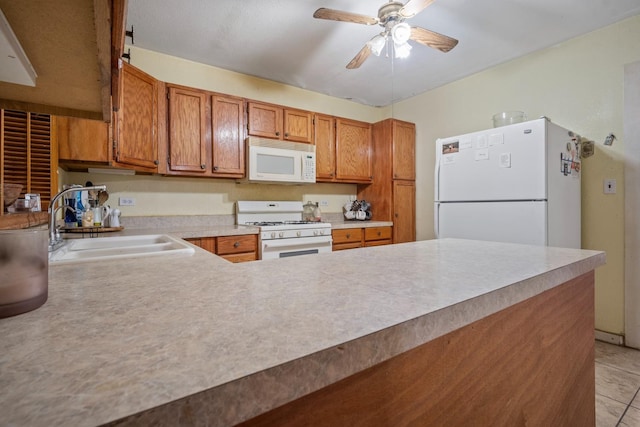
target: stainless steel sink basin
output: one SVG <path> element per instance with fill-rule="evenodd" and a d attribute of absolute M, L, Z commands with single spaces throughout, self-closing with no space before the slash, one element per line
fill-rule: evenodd
<path fill-rule="evenodd" d="M 143 257 L 176 254 L 191 254 L 195 252 L 194 248 L 180 239 L 167 235 L 140 235 L 136 236 L 126 236 L 78 239 L 68 239 L 63 246 L 49 254 L 49 262 L 53 264 L 61 263 L 84 262 L 122 258 Z"/>

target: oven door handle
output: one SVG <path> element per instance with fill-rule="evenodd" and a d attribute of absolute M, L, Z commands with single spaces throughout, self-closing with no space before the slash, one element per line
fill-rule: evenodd
<path fill-rule="evenodd" d="M 332 242 L 332 238 L 329 234 L 328 236 L 306 237 L 297 238 L 281 239 L 263 241 L 263 248 L 275 248 L 290 247 L 307 246 L 331 244 Z"/>

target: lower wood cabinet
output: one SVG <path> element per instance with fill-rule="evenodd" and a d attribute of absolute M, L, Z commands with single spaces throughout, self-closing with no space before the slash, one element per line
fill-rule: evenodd
<path fill-rule="evenodd" d="M 258 260 L 258 235 L 252 234 L 250 235 L 240 235 L 213 237 L 192 238 L 184 239 L 187 241 L 206 250 L 222 257 L 229 261 L 234 263 L 252 261 Z"/>
<path fill-rule="evenodd" d="M 393 227 L 389 226 L 383 226 L 381 227 L 366 227 L 358 228 L 338 229 L 332 230 L 332 235 L 333 243 L 332 247 L 333 251 L 337 251 L 341 250 L 372 246 L 384 245 L 392 243 L 392 233 Z"/>

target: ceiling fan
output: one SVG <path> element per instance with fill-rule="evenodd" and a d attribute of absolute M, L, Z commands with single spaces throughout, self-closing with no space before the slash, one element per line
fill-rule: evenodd
<path fill-rule="evenodd" d="M 416 15 L 436 0 L 410 0 L 405 4 L 395 1 L 391 1 L 380 7 L 376 18 L 354 13 L 324 8 L 317 9 L 313 16 L 315 18 L 369 25 L 379 24 L 384 30 L 369 41 L 365 45 L 349 63 L 346 68 L 353 69 L 360 67 L 372 52 L 378 57 L 386 45 L 389 38 L 393 41 L 394 52 L 396 57 L 408 57 L 411 47 L 407 40 L 412 40 L 424 45 L 437 49 L 443 52 L 448 52 L 457 45 L 458 40 L 420 27 L 412 27 L 404 21 Z"/>

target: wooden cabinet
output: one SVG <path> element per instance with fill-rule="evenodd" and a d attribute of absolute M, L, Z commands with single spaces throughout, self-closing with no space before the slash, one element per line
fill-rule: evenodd
<path fill-rule="evenodd" d="M 363 228 L 350 228 L 348 229 L 336 229 L 332 230 L 332 241 L 333 239 L 332 250 L 334 251 L 357 248 L 363 247 Z"/>
<path fill-rule="evenodd" d="M 184 239 L 191 243 L 208 251 L 214 253 L 231 262 L 237 263 L 242 262 L 253 261 L 258 259 L 258 235 L 253 234 L 249 235 L 239 235 L 214 237 L 192 238 Z"/>
<path fill-rule="evenodd" d="M 70 165 L 110 165 L 111 159 L 110 143 L 111 139 L 110 124 L 102 121 L 60 116 L 52 116 L 52 127 L 55 131 L 57 137 L 58 147 L 58 158 L 59 164 L 63 167 Z"/>
<path fill-rule="evenodd" d="M 397 120 L 391 121 L 392 133 L 391 137 L 392 147 L 392 178 L 395 180 L 406 180 L 415 181 L 416 177 L 415 172 L 415 147 L 416 141 L 415 124 Z"/>
<path fill-rule="evenodd" d="M 415 241 L 416 237 L 415 220 L 415 212 L 416 208 L 415 199 L 415 181 L 394 180 L 393 185 L 393 200 L 394 216 L 393 215 L 394 228 L 393 243 L 399 243 Z"/>
<path fill-rule="evenodd" d="M 333 251 L 373 246 L 392 244 L 392 226 L 382 226 L 380 227 L 365 227 L 341 229 L 336 229 L 332 230 L 332 237 L 333 243 L 332 247 Z"/>
<path fill-rule="evenodd" d="M 364 228 L 364 242 L 365 246 L 375 246 L 391 244 L 392 242 L 392 227 L 385 226 L 383 227 L 374 227 Z"/>
<path fill-rule="evenodd" d="M 314 119 L 314 139 L 316 147 L 316 177 L 317 181 L 331 181 L 335 180 L 336 159 L 335 132 L 335 117 L 319 114 L 315 114 Z"/>
<path fill-rule="evenodd" d="M 167 162 L 166 173 L 172 175 L 238 178 L 243 177 L 245 168 L 244 147 L 244 99 L 226 96 L 210 92 L 173 85 L 167 85 Z"/>
<path fill-rule="evenodd" d="M 415 241 L 415 124 L 392 119 L 388 119 L 377 123 L 372 126 L 373 163 L 373 182 L 368 185 L 358 185 L 358 199 L 364 199 L 372 204 L 372 220 L 387 221 L 393 221 L 393 243 Z"/>
<path fill-rule="evenodd" d="M 373 177 L 372 174 L 372 150 L 371 125 L 368 123 L 347 119 L 337 118 L 335 134 L 336 170 L 335 176 L 337 181 L 352 182 L 371 182 Z"/>
<path fill-rule="evenodd" d="M 214 95 L 212 98 L 212 156 L 213 174 L 219 176 L 242 177 L 245 171 L 244 124 L 244 99 L 227 96 Z"/>
<path fill-rule="evenodd" d="M 131 167 L 137 170 L 148 172 L 157 172 L 158 156 L 157 122 L 158 116 L 158 81 L 151 76 L 124 62 L 120 74 L 120 94 L 119 98 L 120 104 L 117 112 L 114 116 L 115 128 L 114 160 L 122 166 Z"/>
<path fill-rule="evenodd" d="M 313 143 L 313 113 L 301 110 L 285 108 L 280 106 L 251 101 L 247 103 L 248 116 L 247 133 L 252 136 L 257 136 L 298 142 L 309 143 Z"/>
<path fill-rule="evenodd" d="M 217 254 L 222 257 L 232 262 L 241 262 L 257 260 L 258 258 L 258 235 L 237 235 L 235 236 L 226 236 L 217 238 Z"/>
<path fill-rule="evenodd" d="M 316 178 L 318 182 L 331 182 L 362 183 L 371 182 L 372 177 L 371 148 L 371 125 L 367 123 L 319 114 L 315 114 L 315 125 L 316 165 Z"/>
<path fill-rule="evenodd" d="M 206 153 L 207 135 L 207 94 L 203 92 L 175 86 L 167 85 L 168 121 L 168 167 L 170 171 L 183 172 L 188 172 L 192 174 L 204 174 L 207 170 L 207 157 Z"/>

